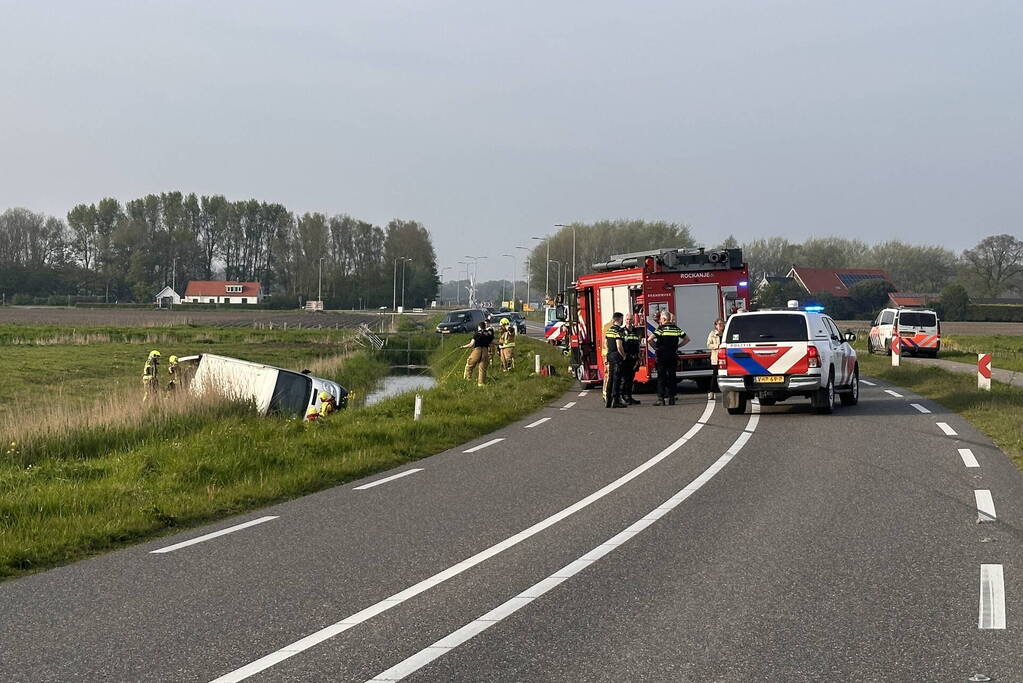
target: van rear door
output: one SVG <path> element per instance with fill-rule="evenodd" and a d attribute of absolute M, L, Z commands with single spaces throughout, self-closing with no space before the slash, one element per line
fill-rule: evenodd
<path fill-rule="evenodd" d="M 937 316 L 933 311 L 921 311 L 903 310 L 898 313 L 897 326 L 901 343 L 903 348 L 912 352 L 922 351 L 932 352 L 937 350 L 940 340 Z"/>

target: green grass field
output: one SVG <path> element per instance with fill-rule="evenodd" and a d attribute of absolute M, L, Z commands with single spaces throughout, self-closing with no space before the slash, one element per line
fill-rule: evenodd
<path fill-rule="evenodd" d="M 533 411 L 565 391 L 573 380 L 565 373 L 549 378 L 531 376 L 530 352 L 541 352 L 545 362 L 564 367 L 564 357 L 554 348 L 528 339 L 519 343 L 520 364 L 513 374 L 494 373 L 494 381 L 482 389 L 461 379 L 465 353 L 449 340 L 429 356 L 439 386 L 425 392 L 424 418 L 412 421 L 413 396 L 398 396 L 371 407 L 342 411 L 323 423 L 251 416 L 246 406 L 192 402 L 180 393 L 135 420 L 116 420 L 51 432 L 28 443 L 5 444 L 0 462 L 0 576 L 5 577 L 69 562 L 84 556 L 332 486 L 432 454 L 474 438 Z M 38 395 L 44 408 L 49 405 L 40 386 L 60 387 L 76 400 L 106 402 L 105 393 L 122 381 L 133 387 L 152 340 L 142 342 L 106 341 L 78 344 L 0 345 L 1 371 L 23 366 L 16 388 L 4 387 L 4 401 L 20 411 Z M 292 366 L 299 360 L 319 358 L 323 348 L 309 339 L 281 338 L 270 340 L 224 337 L 198 349 Z M 341 359 L 332 375 L 347 386 L 371 385 L 387 367 L 362 352 Z M 180 339 L 181 349 L 163 344 L 162 352 L 192 353 L 192 340 Z M 425 347 L 438 343 L 436 336 L 422 335 Z"/>
<path fill-rule="evenodd" d="M 977 364 L 977 353 L 988 353 L 992 354 L 993 367 L 1023 372 L 1023 336 L 997 335 L 986 336 L 976 335 L 949 335 L 942 338 L 942 347 L 938 357 L 943 359 L 973 364 Z"/>

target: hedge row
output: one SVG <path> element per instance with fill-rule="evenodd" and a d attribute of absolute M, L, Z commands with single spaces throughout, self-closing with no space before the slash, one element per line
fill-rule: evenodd
<path fill-rule="evenodd" d="M 1023 322 L 1023 305 L 1001 304 L 972 304 L 967 307 L 967 312 L 965 319 L 972 322 Z"/>

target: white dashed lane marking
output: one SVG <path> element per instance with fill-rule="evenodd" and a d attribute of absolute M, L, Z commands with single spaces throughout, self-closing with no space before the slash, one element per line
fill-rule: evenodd
<path fill-rule="evenodd" d="M 864 384 L 872 387 L 877 386 L 876 383 L 866 380 L 861 379 L 859 383 Z"/>
<path fill-rule="evenodd" d="M 371 482 L 354 488 L 354 490 L 365 490 L 413 474 L 417 472 L 423 471 L 423 468 L 413 468 L 394 475 Z"/>
<path fill-rule="evenodd" d="M 945 422 L 937 422 L 936 424 L 939 429 L 946 435 L 951 436 L 958 436 L 957 432 Z"/>
<path fill-rule="evenodd" d="M 932 411 L 921 405 L 916 403 L 912 403 L 911 406 L 921 413 L 930 414 Z"/>
<path fill-rule="evenodd" d="M 958 451 L 966 467 L 971 468 L 976 468 L 980 466 L 974 455 L 971 449 L 965 448 L 960 448 Z"/>
<path fill-rule="evenodd" d="M 588 393 L 587 391 L 583 391 L 578 394 L 579 397 L 584 397 L 588 395 Z"/>
<path fill-rule="evenodd" d="M 894 397 L 901 398 L 903 397 L 903 395 L 895 391 L 886 389 L 885 392 Z"/>
<path fill-rule="evenodd" d="M 542 424 L 550 420 L 550 417 L 545 417 L 523 427 L 527 429 L 533 428 Z"/>
<path fill-rule="evenodd" d="M 1003 568 L 1002 564 L 981 564 L 980 597 L 978 627 L 985 630 L 992 629 L 1006 629 L 1006 619 L 1004 597 Z"/>
<path fill-rule="evenodd" d="M 978 522 L 992 521 L 996 519 L 996 514 L 992 495 L 990 490 L 974 490 L 978 516 Z"/>
<path fill-rule="evenodd" d="M 278 516 L 265 516 L 260 518 L 243 523 L 201 536 L 179 543 L 152 551 L 151 554 L 161 554 L 170 552 L 215 538 L 247 528 L 273 520 L 278 518 Z"/>
<path fill-rule="evenodd" d="M 462 453 L 473 453 L 481 450 L 498 443 L 504 440 L 504 438 L 496 438 L 466 450 Z"/>
<path fill-rule="evenodd" d="M 572 401 L 574 402 L 569 402 L 562 407 L 561 406 L 560 410 L 564 411 L 569 409 L 576 405 L 576 402 Z"/>

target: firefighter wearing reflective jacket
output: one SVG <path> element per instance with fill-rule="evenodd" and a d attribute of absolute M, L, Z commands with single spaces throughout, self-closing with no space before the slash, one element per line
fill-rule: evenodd
<path fill-rule="evenodd" d="M 502 318 L 500 321 L 500 335 L 498 341 L 502 369 L 506 372 L 512 370 L 514 366 L 514 357 L 516 332 L 509 318 Z"/>
<path fill-rule="evenodd" d="M 635 314 L 629 318 L 624 327 L 623 345 L 625 356 L 622 372 L 622 400 L 629 405 L 636 405 L 640 403 L 632 394 L 635 376 L 640 364 L 641 341 L 646 326 L 642 320 L 637 321 Z"/>
<path fill-rule="evenodd" d="M 323 418 L 328 417 L 336 411 L 336 402 L 333 396 L 324 390 L 319 393 L 320 402 L 318 410 L 318 417 Z"/>
<path fill-rule="evenodd" d="M 663 309 L 659 316 L 659 325 L 653 333 L 653 341 L 656 357 L 657 384 L 658 398 L 654 406 L 674 405 L 676 401 L 676 373 L 678 362 L 677 354 L 679 346 L 683 346 L 689 342 L 686 332 L 671 321 L 669 312 Z"/>
<path fill-rule="evenodd" d="M 629 405 L 622 399 L 623 374 L 625 359 L 625 351 L 624 342 L 625 330 L 622 325 L 623 319 L 622 313 L 617 312 L 612 315 L 612 323 L 605 333 L 607 378 L 605 405 L 609 408 L 623 408 Z"/>
<path fill-rule="evenodd" d="M 158 374 L 159 360 L 161 355 L 158 350 L 152 350 L 149 355 L 144 365 L 142 380 L 145 390 L 143 397 L 143 402 L 151 395 L 155 395 L 159 389 L 159 378 Z"/>

